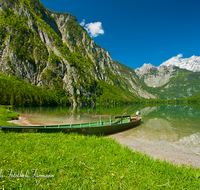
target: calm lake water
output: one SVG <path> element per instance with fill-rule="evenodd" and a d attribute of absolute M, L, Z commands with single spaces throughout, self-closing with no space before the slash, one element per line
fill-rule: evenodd
<path fill-rule="evenodd" d="M 69 107 L 46 107 L 24 108 L 15 108 L 12 110 L 22 115 L 20 116 L 26 117 L 29 122 L 33 125 L 39 125 L 62 124 L 71 123 L 90 122 L 97 121 L 99 118 L 92 118 L 91 115 L 112 115 L 112 117 L 119 115 L 130 115 L 135 116 L 136 111 L 138 110 L 141 112 L 142 120 L 142 124 L 137 127 L 121 133 L 119 138 L 124 138 L 128 137 L 137 138 L 141 138 L 152 141 L 168 141 L 172 142 L 174 141 L 178 141 L 189 146 L 200 146 L 200 109 L 196 108 L 186 105 L 179 105 L 147 107 L 135 105 L 129 106 L 118 106 L 114 107 L 106 106 L 98 106 L 93 108 L 89 107 L 82 107 L 74 109 Z"/>

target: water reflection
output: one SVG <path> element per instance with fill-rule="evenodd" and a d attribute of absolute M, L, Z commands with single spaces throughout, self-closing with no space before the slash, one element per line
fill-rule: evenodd
<path fill-rule="evenodd" d="M 200 113 L 195 108 L 187 106 L 161 106 L 157 107 L 146 107 L 141 109 L 141 113 L 143 118 L 142 120 L 142 124 L 136 128 L 131 129 L 120 134 L 117 138 L 136 138 L 145 139 L 151 141 L 163 141 L 161 140 L 172 142 L 177 141 L 175 142 L 180 142 L 183 144 L 198 146 L 200 145 Z"/>
<path fill-rule="evenodd" d="M 200 115 L 199 108 L 187 106 L 160 106 L 158 107 L 147 107 L 141 108 L 141 112 L 143 117 L 143 121 L 141 125 L 137 127 L 124 132 L 111 135 L 110 137 L 115 138 L 119 142 L 124 145 L 128 146 L 133 149 L 144 152 L 156 158 L 163 159 L 169 161 L 173 163 L 190 165 L 196 166 L 200 168 Z"/>
<path fill-rule="evenodd" d="M 139 110 L 139 106 L 130 106 L 132 105 L 127 106 L 123 105 L 125 106 L 108 106 L 86 107 L 79 107 L 75 108 L 69 107 L 41 107 L 29 108 L 31 107 L 23 108 L 13 108 L 13 112 L 14 111 L 18 113 L 23 117 L 26 117 L 29 122 L 33 125 L 40 125 L 61 124 L 67 124 L 86 122 L 94 122 L 98 120 L 98 118 L 93 118 L 90 116 L 95 115 L 111 115 L 113 120 L 114 116 L 127 114 L 129 115 L 133 115 L 135 116 L 136 111 Z M 104 121 L 107 118 L 103 118 Z"/>

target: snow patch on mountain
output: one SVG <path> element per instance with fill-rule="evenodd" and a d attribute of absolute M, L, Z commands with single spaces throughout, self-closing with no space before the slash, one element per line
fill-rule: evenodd
<path fill-rule="evenodd" d="M 162 67 L 162 65 L 169 66 L 176 66 L 180 68 L 189 70 L 195 72 L 200 72 L 200 56 L 196 56 L 194 55 L 189 58 L 182 58 L 183 56 L 182 54 L 178 54 L 178 55 L 173 57 L 166 61 L 161 64 Z"/>

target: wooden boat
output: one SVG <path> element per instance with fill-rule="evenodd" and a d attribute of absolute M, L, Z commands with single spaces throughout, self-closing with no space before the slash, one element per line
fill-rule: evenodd
<path fill-rule="evenodd" d="M 102 121 L 102 117 L 109 117 L 107 116 L 109 115 L 102 115 L 100 116 L 92 116 L 95 117 L 100 117 L 100 122 L 88 123 L 75 124 L 57 125 L 37 126 L 0 126 L 1 130 L 5 132 L 25 132 L 29 133 L 33 132 L 42 132 L 46 133 L 59 132 L 69 133 L 70 132 L 74 132 L 87 135 L 94 135 L 92 134 L 99 135 L 106 135 L 126 130 L 134 127 L 139 125 L 141 121 L 141 117 L 122 116 L 118 116 L 114 118 L 118 120 L 111 121 L 111 116 L 109 116 L 110 117 L 110 121 Z"/>

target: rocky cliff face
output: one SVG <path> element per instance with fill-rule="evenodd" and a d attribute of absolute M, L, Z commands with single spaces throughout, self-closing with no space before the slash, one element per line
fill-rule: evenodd
<path fill-rule="evenodd" d="M 71 101 L 75 105 L 78 100 L 76 96 L 90 98 L 95 94 L 96 81 L 103 81 L 116 86 L 129 92 L 134 96 L 149 98 L 154 98 L 155 96 L 142 89 L 133 70 L 113 60 L 110 55 L 109 52 L 98 46 L 89 36 L 84 28 L 78 24 L 77 20 L 73 15 L 66 13 L 58 13 L 50 11 L 43 6 L 39 0 L 32 0 L 31 2 L 24 0 L 6 0 L 2 2 L 0 12 L 1 16 L 0 21 L 0 72 L 10 75 L 15 75 L 35 85 L 48 86 L 53 89 L 62 88 L 66 90 Z"/>
<path fill-rule="evenodd" d="M 169 67 L 162 65 L 158 67 L 156 67 L 150 64 L 144 64 L 141 68 L 137 68 L 135 71 L 139 78 L 143 80 L 146 85 L 150 87 L 159 87 L 164 85 L 169 82 L 169 80 L 177 74 L 176 71 L 173 66 L 169 66 Z"/>
<path fill-rule="evenodd" d="M 156 67 L 150 64 L 144 64 L 141 68 L 137 68 L 135 71 L 140 81 L 143 84 L 143 88 L 150 92 L 156 96 L 161 99 L 187 98 L 193 95 L 200 90 L 199 82 L 200 78 L 200 72 L 194 72 L 184 69 L 180 69 L 180 68 L 173 65 L 167 66 L 163 64 L 162 64 L 158 67 Z"/>

